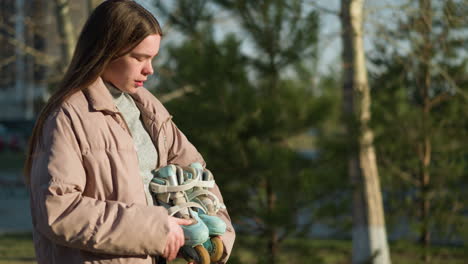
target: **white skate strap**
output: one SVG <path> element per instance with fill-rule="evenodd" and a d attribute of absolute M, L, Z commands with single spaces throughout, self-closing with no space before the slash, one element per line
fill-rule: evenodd
<path fill-rule="evenodd" d="M 189 194 L 188 195 L 189 200 L 192 200 L 197 197 L 201 195 L 205 195 L 209 196 L 215 200 L 216 202 L 220 202 L 219 201 L 218 197 L 211 192 L 203 189 L 199 189 L 201 190 L 197 190 Z"/>
<path fill-rule="evenodd" d="M 206 181 L 204 180 L 200 180 L 196 185 L 196 187 L 211 188 L 213 188 L 215 184 L 215 181 L 213 180 Z"/>
<path fill-rule="evenodd" d="M 171 186 L 158 184 L 154 182 L 150 182 L 150 190 L 155 193 L 158 194 L 162 193 L 175 192 L 185 191 L 193 188 L 197 183 L 198 178 L 197 180 L 189 180 L 184 184 L 176 186 Z"/>
<path fill-rule="evenodd" d="M 203 189 L 192 192 L 188 195 L 188 199 L 191 200 L 195 200 L 195 199 L 199 200 L 198 196 L 202 195 L 206 195 L 211 197 L 213 201 L 213 206 L 214 204 L 216 212 L 220 209 L 224 209 L 226 208 L 225 205 L 220 202 L 218 197 L 211 192 Z M 204 205 L 204 211 L 208 211 L 207 210 Z"/>
<path fill-rule="evenodd" d="M 171 206 L 173 207 L 168 208 L 168 212 L 170 216 L 172 216 L 178 212 L 186 208 L 196 207 L 197 208 L 202 209 L 206 214 L 206 211 L 202 206 L 197 203 L 193 202 L 188 202 L 181 205 Z"/>

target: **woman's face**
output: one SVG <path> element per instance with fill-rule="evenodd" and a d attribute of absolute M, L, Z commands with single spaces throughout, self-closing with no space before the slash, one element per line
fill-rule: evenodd
<path fill-rule="evenodd" d="M 110 62 L 109 64 L 101 76 L 103 80 L 111 83 L 123 92 L 129 93 L 131 94 L 136 92 L 138 88 L 143 86 L 149 75 L 153 74 L 152 60 L 158 53 L 160 45 L 161 36 L 154 34 L 147 37 L 128 53 Z"/>

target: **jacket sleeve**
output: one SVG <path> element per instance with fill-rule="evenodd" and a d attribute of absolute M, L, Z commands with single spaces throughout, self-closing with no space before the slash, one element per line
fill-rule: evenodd
<path fill-rule="evenodd" d="M 60 110 L 48 119 L 45 123 L 41 140 L 41 144 L 36 147 L 31 174 L 31 203 L 34 228 L 49 239 L 60 245 L 99 253 L 134 256 L 141 255 L 159 255 L 163 253 L 168 231 L 167 212 L 164 208 L 134 204 L 126 204 L 116 201 L 105 201 L 83 196 L 83 191 L 86 185 L 86 171 L 82 163 L 82 155 L 70 121 L 69 115 Z"/>
<path fill-rule="evenodd" d="M 191 163 L 198 162 L 206 168 L 206 163 L 201 155 L 182 132 L 178 129 L 174 122 L 171 120 L 168 125 L 167 129 L 169 146 L 168 164 L 176 164 L 184 166 L 189 166 Z M 226 233 L 221 236 L 225 247 L 225 253 L 221 262 L 219 263 L 226 263 L 231 253 L 235 239 L 235 232 L 227 209 L 222 209 L 218 211 L 218 216 L 227 224 Z M 215 186 L 211 191 L 217 196 L 220 201 L 224 204 L 223 198 L 219 188 L 216 184 Z"/>
<path fill-rule="evenodd" d="M 227 209 L 220 209 L 217 214 L 217 216 L 221 218 L 226 224 L 226 231 L 222 236 L 223 243 L 225 248 L 224 254 L 220 262 L 221 263 L 226 263 L 230 256 L 234 243 L 236 234 L 233 226 L 228 212 Z M 224 204 L 224 202 L 218 186 L 216 184 L 215 187 L 211 190 L 220 200 L 220 202 Z"/>

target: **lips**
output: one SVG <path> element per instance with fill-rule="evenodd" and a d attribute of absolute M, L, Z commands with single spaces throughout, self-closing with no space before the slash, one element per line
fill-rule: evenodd
<path fill-rule="evenodd" d="M 136 80 L 135 83 L 136 85 L 141 87 L 142 86 L 143 86 L 144 81 L 140 80 Z"/>

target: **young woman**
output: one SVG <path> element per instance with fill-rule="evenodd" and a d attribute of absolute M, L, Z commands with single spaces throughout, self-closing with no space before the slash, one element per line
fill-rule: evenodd
<path fill-rule="evenodd" d="M 162 258 L 173 260 L 184 243 L 184 236 L 180 225 L 188 225 L 188 221 L 169 216 L 166 209 L 160 206 L 154 206 L 148 188 L 152 170 L 171 164 L 186 166 L 195 162 L 205 165 L 203 158 L 173 122 L 168 112 L 156 98 L 143 87 L 144 83 L 153 72 L 151 61 L 158 53 L 162 32 L 157 20 L 145 9 L 132 0 L 109 0 L 104 2 L 92 13 L 81 32 L 72 60 L 58 88 L 44 108 L 39 116 L 31 138 L 25 169 L 26 180 L 31 193 L 31 206 L 34 244 L 38 263 L 117 263 L 148 264 Z M 221 209 L 217 215 L 227 223 L 226 233 L 222 237 L 225 253 L 220 263 L 227 262 L 234 241 L 235 235 L 227 210 Z M 219 189 L 216 185 L 212 191 L 223 202 Z"/>

